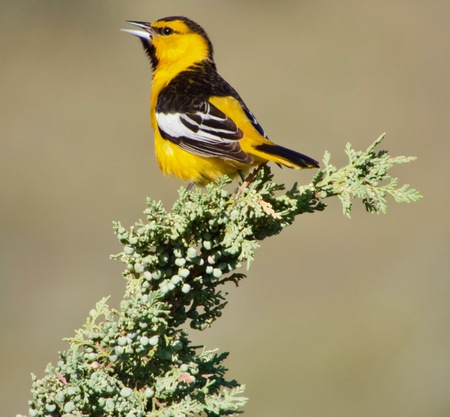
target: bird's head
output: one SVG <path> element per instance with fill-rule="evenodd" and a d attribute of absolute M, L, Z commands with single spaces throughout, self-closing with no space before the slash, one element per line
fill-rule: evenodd
<path fill-rule="evenodd" d="M 160 19 L 152 23 L 137 21 L 129 21 L 127 22 L 143 30 L 130 30 L 124 29 L 122 30 L 140 38 L 145 50 L 151 61 L 153 68 L 169 66 L 175 66 L 188 67 L 193 64 L 205 60 L 213 61 L 213 48 L 211 42 L 203 28 L 188 18 L 179 16 L 173 16 Z"/>

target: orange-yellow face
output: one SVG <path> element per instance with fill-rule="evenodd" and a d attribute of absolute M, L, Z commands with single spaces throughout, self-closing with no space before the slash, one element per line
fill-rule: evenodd
<path fill-rule="evenodd" d="M 180 61 L 185 61 L 186 64 L 198 62 L 208 58 L 210 54 L 208 40 L 200 33 L 194 31 L 183 21 L 179 20 L 169 21 L 162 20 L 152 23 L 150 27 L 157 33 L 152 38 L 152 43 L 155 49 L 155 55 L 158 62 L 162 65 L 171 65 Z"/>
<path fill-rule="evenodd" d="M 145 31 L 127 31 L 134 35 L 140 37 L 145 49 L 151 60 L 154 68 L 159 68 L 177 65 L 178 69 L 186 68 L 195 63 L 207 59 L 212 59 L 213 49 L 210 41 L 205 31 L 196 23 L 184 17 L 168 17 L 156 21 L 152 23 L 130 21 L 130 23 L 144 30 Z"/>

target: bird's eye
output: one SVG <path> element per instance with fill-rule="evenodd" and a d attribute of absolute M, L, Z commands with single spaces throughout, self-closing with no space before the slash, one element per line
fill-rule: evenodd
<path fill-rule="evenodd" d="M 168 27 L 164 27 L 162 30 L 162 34 L 165 35 L 169 35 L 173 33 L 175 31 L 172 28 Z"/>

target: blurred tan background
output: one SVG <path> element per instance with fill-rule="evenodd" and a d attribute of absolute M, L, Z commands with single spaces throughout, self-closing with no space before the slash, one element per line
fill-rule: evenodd
<path fill-rule="evenodd" d="M 346 162 L 343 150 L 347 141 L 364 150 L 383 130 L 388 132 L 384 145 L 393 154 L 418 155 L 418 162 L 397 168 L 393 174 L 422 191 L 426 199 L 411 205 L 390 204 L 387 216 L 368 215 L 358 206 L 351 220 L 343 218 L 339 204 L 332 201 L 324 213 L 303 216 L 283 234 L 263 243 L 247 279 L 238 289 L 230 287 L 230 302 L 223 317 L 210 331 L 192 333 L 193 342 L 230 351 L 229 374 L 247 386 L 248 404 L 245 415 L 263 417 L 379 417 L 442 417 L 450 415 L 450 265 L 449 240 L 450 1 L 227 1 L 39 1 L 3 0 L 0 5 L 0 124 L 1 214 L 0 218 L 1 416 L 27 412 L 31 371 L 41 377 L 47 363 L 57 361 L 57 352 L 68 346 L 61 340 L 82 325 L 90 308 L 103 296 L 112 294 L 111 304 L 117 306 L 123 293 L 122 264 L 109 260 L 109 254 L 121 251 L 112 233 L 111 220 L 121 220 L 127 227 L 142 216 L 146 196 L 162 200 L 169 209 L 181 183 L 161 176 L 156 166 L 148 117 L 149 67 L 138 40 L 119 31 L 126 19 L 151 20 L 174 14 L 187 15 L 204 26 L 214 42 L 219 71 L 239 91 L 272 139 L 319 159 L 329 149 L 337 166 Z M 277 181 L 307 183 L 314 173 L 274 169 Z"/>

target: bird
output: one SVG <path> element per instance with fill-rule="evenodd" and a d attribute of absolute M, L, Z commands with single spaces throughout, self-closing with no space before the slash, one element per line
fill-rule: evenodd
<path fill-rule="evenodd" d="M 214 58 L 214 51 L 212 43 L 206 32 L 199 24 L 184 16 L 170 16 L 152 22 L 136 21 L 126 21 L 139 29 L 121 29 L 139 38 L 150 61 L 152 72 L 152 85 L 150 101 L 150 117 L 154 132 L 155 154 L 162 174 L 171 176 L 203 186 L 216 180 L 223 175 L 233 178 L 239 174 L 244 181 L 247 172 L 254 167 L 260 167 L 271 161 L 278 165 L 298 169 L 319 167 L 319 163 L 310 157 L 272 142 L 235 89 L 218 73 Z"/>

